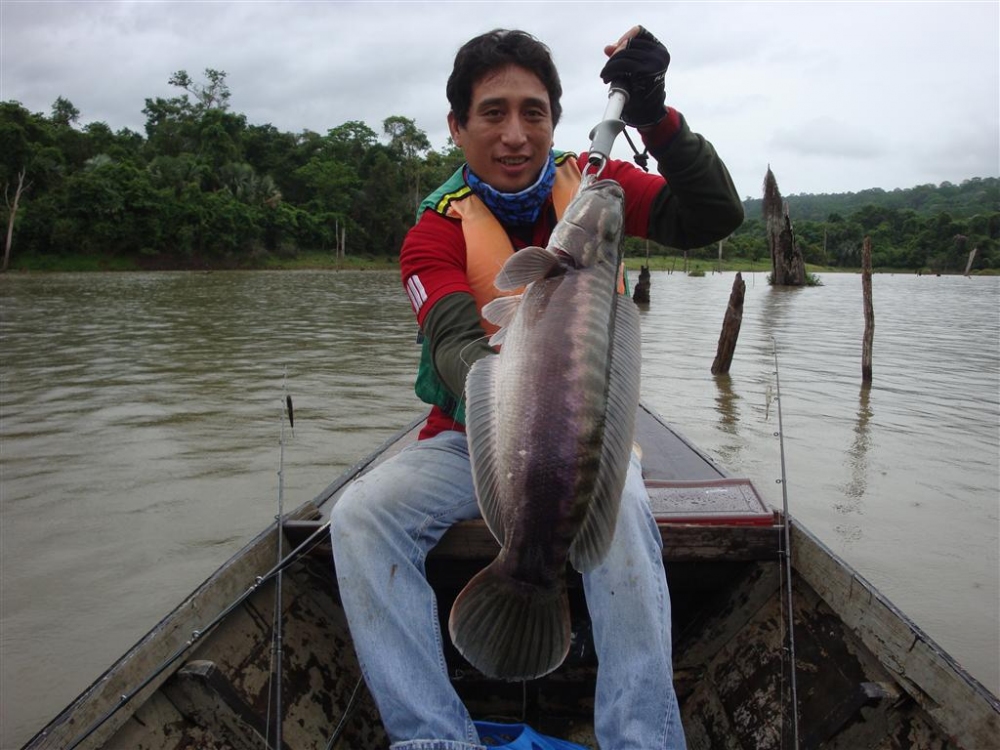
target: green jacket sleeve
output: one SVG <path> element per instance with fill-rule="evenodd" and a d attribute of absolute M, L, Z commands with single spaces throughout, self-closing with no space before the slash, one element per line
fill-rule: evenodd
<path fill-rule="evenodd" d="M 430 345 L 431 357 L 438 377 L 457 399 L 464 394 L 466 376 L 473 363 L 483 357 L 495 353 L 488 343 L 488 339 L 482 327 L 474 298 L 470 294 L 457 292 L 445 296 L 435 303 L 427 313 L 423 322 L 423 331 Z"/>
<path fill-rule="evenodd" d="M 649 238 L 661 244 L 683 250 L 707 245 L 725 238 L 742 224 L 744 216 L 742 205 L 728 170 L 710 142 L 700 135 L 691 131 L 684 118 L 680 115 L 680 129 L 663 148 L 649 145 L 650 153 L 656 161 L 659 172 L 668 182 L 655 198 L 651 211 L 649 225 Z"/>

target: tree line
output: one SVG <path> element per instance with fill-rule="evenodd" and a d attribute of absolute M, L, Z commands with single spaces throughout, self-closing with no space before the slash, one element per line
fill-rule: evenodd
<path fill-rule="evenodd" d="M 245 116 L 231 111 L 225 72 L 207 69 L 205 82 L 197 83 L 181 69 L 168 82 L 182 90 L 177 97 L 145 99 L 145 134 L 125 129 L 114 131 L 102 121 L 76 127 L 80 113 L 68 99 L 58 98 L 49 116 L 30 112 L 17 102 L 0 102 L 0 183 L 7 187 L 8 205 L 3 220 L 8 227 L 19 177 L 26 185 L 21 191 L 14 234 L 14 255 L 72 255 L 128 256 L 185 267 L 204 265 L 251 265 L 268 256 L 294 256 L 301 251 L 332 251 L 341 235 L 356 252 L 374 256 L 396 255 L 406 230 L 411 227 L 419 195 L 446 179 L 463 161 L 460 150 L 432 151 L 426 134 L 405 116 L 384 119 L 381 134 L 360 121 L 348 121 L 321 134 L 306 130 L 299 133 L 282 132 L 270 124 L 251 125 Z"/>
<path fill-rule="evenodd" d="M 876 188 L 855 193 L 787 196 L 784 200 L 794 228 L 795 240 L 807 263 L 831 267 L 860 268 L 863 239 L 870 237 L 874 269 L 943 272 L 963 272 L 971 252 L 976 249 L 972 270 L 1000 270 L 1000 179 L 975 177 L 956 185 L 948 182 L 887 191 Z M 763 199 L 747 199 L 744 204 L 747 220 L 730 239 L 735 256 L 768 258 Z"/>
<path fill-rule="evenodd" d="M 6 209 L 0 217 L 7 242 L 15 257 L 74 255 L 133 258 L 140 266 L 185 268 L 259 265 L 271 257 L 290 258 L 302 253 L 335 252 L 344 237 L 348 254 L 374 258 L 395 258 L 421 197 L 446 179 L 464 160 L 454 145 L 434 151 L 425 133 L 404 115 L 386 118 L 379 133 L 361 121 L 347 121 L 321 134 L 312 131 L 282 132 L 270 124 L 256 125 L 231 110 L 225 72 L 207 68 L 200 82 L 181 69 L 168 79 L 179 95 L 145 100 L 145 133 L 112 129 L 102 121 L 79 126 L 80 113 L 68 99 L 58 97 L 49 114 L 32 113 L 15 101 L 0 102 L 0 182 L 5 188 Z M 969 249 L 978 248 L 975 269 L 1000 269 L 1000 186 L 996 178 L 975 178 L 959 185 L 921 186 L 908 191 L 867 191 L 846 196 L 791 196 L 787 199 L 796 234 L 807 262 L 828 266 L 858 267 L 863 236 L 872 236 L 876 267 L 947 271 L 964 270 Z M 769 257 L 760 201 L 746 199 L 747 222 L 723 244 L 725 256 L 756 260 Z M 674 252 L 632 241 L 629 254 Z M 692 257 L 716 258 L 717 246 L 692 250 Z"/>

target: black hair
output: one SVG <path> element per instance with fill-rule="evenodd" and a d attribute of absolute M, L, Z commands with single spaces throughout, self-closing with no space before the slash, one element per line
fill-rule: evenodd
<path fill-rule="evenodd" d="M 447 82 L 446 93 L 453 114 L 459 125 L 465 127 L 468 122 L 474 85 L 489 73 L 510 65 L 517 65 L 535 74 L 546 88 L 549 96 L 553 127 L 558 123 L 562 109 L 560 102 L 562 87 L 549 48 L 527 32 L 516 30 L 496 29 L 474 38 L 464 44 L 456 55 L 452 72 Z"/>

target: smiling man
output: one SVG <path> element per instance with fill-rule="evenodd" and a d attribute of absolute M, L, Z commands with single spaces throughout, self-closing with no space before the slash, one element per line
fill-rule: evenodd
<path fill-rule="evenodd" d="M 525 32 L 496 30 L 472 39 L 458 51 L 447 86 L 449 130 L 467 162 L 452 178 L 424 200 L 400 253 L 402 280 L 425 338 L 415 391 L 432 408 L 418 441 L 350 487 L 331 512 L 331 531 L 340 593 L 365 678 L 378 707 L 394 750 L 471 750 L 498 745 L 498 727 L 473 721 L 448 679 L 434 594 L 424 575 L 424 558 L 453 523 L 480 516 L 472 480 L 461 397 L 470 366 L 480 358 L 496 354 L 485 335 L 493 329 L 481 316 L 482 307 L 499 294 L 492 282 L 510 254 L 530 245 L 544 246 L 578 187 L 587 156 L 554 150 L 554 132 L 561 116 L 561 85 L 548 48 Z M 659 534 L 651 514 L 637 456 L 632 456 L 612 545 L 603 563 L 583 577 L 599 664 L 594 730 L 602 747 L 623 750 L 684 748 L 684 736 L 672 683 L 670 609 Z M 605 83 L 615 81 L 629 92 L 622 119 L 637 129 L 660 174 L 648 174 L 627 163 L 609 160 L 601 176 L 617 181 L 625 192 L 625 233 L 684 249 L 710 244 L 730 234 L 743 221 L 742 207 L 725 166 L 709 142 L 690 130 L 681 114 L 665 105 L 664 77 L 670 58 L 664 45 L 638 25 L 604 50 L 609 59 L 600 74 Z M 506 747 L 556 750 L 572 746 L 521 727 Z"/>

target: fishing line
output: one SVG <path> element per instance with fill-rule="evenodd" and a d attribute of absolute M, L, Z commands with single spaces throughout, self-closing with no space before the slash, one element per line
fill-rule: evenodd
<path fill-rule="evenodd" d="M 777 408 L 778 430 L 776 434 L 779 440 L 780 466 L 784 521 L 783 526 L 783 541 L 784 573 L 787 602 L 788 651 L 790 664 L 791 714 L 793 749 L 798 750 L 799 744 L 798 707 L 794 626 L 794 612 L 792 604 L 792 579 L 790 531 L 791 523 L 788 498 L 780 381 L 776 340 L 772 336 L 772 347 L 774 363 L 775 387 L 774 400 Z"/>
<path fill-rule="evenodd" d="M 286 417 L 294 437 L 294 413 L 292 399 L 287 390 L 287 368 L 283 374 L 280 422 L 277 512 L 275 517 L 276 549 L 277 563 L 279 568 L 275 581 L 275 596 L 272 626 L 272 640 L 271 669 L 269 678 L 267 720 L 265 734 L 265 747 L 273 747 L 279 750 L 283 745 L 282 739 L 283 729 L 283 594 L 283 570 L 280 566 L 283 556 L 283 540 L 284 534 L 282 526 L 284 499 L 284 475 L 285 423 Z M 272 697 L 274 712 L 274 741 L 271 745 L 272 729 L 271 722 L 272 714 Z"/>
<path fill-rule="evenodd" d="M 333 750 L 338 742 L 347 726 L 348 722 L 353 715 L 357 707 L 361 689 L 365 683 L 363 678 L 359 678 L 349 698 L 340 720 L 337 726 L 334 730 L 328 743 L 325 750 Z"/>

